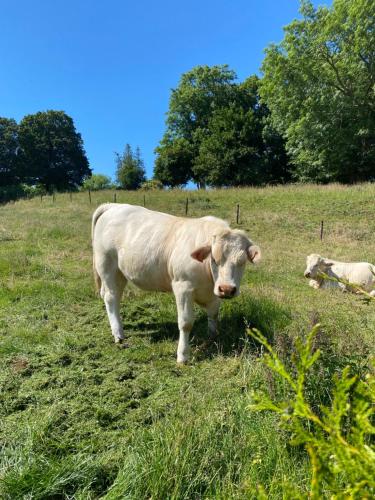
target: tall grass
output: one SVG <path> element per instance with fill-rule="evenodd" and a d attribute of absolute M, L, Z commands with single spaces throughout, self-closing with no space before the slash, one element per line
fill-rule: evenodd
<path fill-rule="evenodd" d="M 125 291 L 121 312 L 130 348 L 121 350 L 113 345 L 103 303 L 95 295 L 91 273 L 90 217 L 97 204 L 113 200 L 113 191 L 93 193 L 91 205 L 87 193 L 61 195 L 13 203 L 0 207 L 0 498 L 21 498 L 112 498 L 256 498 L 258 485 L 263 483 L 272 499 L 285 495 L 283 479 L 286 475 L 305 492 L 308 487 L 308 457 L 303 449 L 290 447 L 287 432 L 279 427 L 273 414 L 250 415 L 247 409 L 251 390 L 266 389 L 280 399 L 287 389 L 269 370 L 255 362 L 263 350 L 247 336 L 246 329 L 253 326 L 263 332 L 286 364 L 294 354 L 292 339 L 303 336 L 318 319 L 323 326 L 318 342 L 324 352 L 307 383 L 308 398 L 314 408 L 330 402 L 329 380 L 348 363 L 361 373 L 367 370 L 368 358 L 374 351 L 375 307 L 357 295 L 309 288 L 303 274 L 306 254 L 314 252 L 340 260 L 375 260 L 375 186 L 369 184 L 347 188 L 339 186 L 294 186 L 197 192 L 146 192 L 146 207 L 184 216 L 187 196 L 190 216 L 214 215 L 225 218 L 236 228 L 236 205 L 240 204 L 240 226 L 261 246 L 264 260 L 259 266 L 249 266 L 243 280 L 241 297 L 222 304 L 220 336 L 216 342 L 207 343 L 205 314 L 198 309 L 192 337 L 192 362 L 188 367 L 177 367 L 174 361 L 178 334 L 173 296 L 166 294 L 146 294 L 130 286 Z M 117 201 L 143 205 L 143 192 L 117 192 Z M 323 242 L 319 238 L 321 220 L 326 221 Z"/>

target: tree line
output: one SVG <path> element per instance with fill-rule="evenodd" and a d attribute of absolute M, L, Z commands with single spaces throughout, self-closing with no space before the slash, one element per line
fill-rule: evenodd
<path fill-rule="evenodd" d="M 350 183 L 375 180 L 375 2 L 371 0 L 334 0 L 332 6 L 314 8 L 311 1 L 301 0 L 301 18 L 284 27 L 284 40 L 268 47 L 262 66 L 262 78 L 252 76 L 238 84 L 235 73 L 226 66 L 198 66 L 182 76 L 177 88 L 172 90 L 167 116 L 165 133 L 156 150 L 155 177 L 170 187 L 193 181 L 199 185 L 224 186 L 255 185 L 278 182 L 335 182 Z"/>
<path fill-rule="evenodd" d="M 81 136 L 76 130 L 72 118 L 63 112 L 50 110 L 45 112 L 27 115 L 17 124 L 14 119 L 0 118 L 0 195 L 2 199 L 8 199 L 24 193 L 26 186 L 41 186 L 47 193 L 56 190 L 70 190 L 83 183 L 83 179 L 91 175 L 91 171 Z"/>
<path fill-rule="evenodd" d="M 128 143 L 122 154 L 116 154 L 116 186 L 128 189 L 183 186 L 192 181 L 201 187 L 209 186 L 218 187 L 298 182 L 335 182 L 350 183 L 375 180 L 375 2 L 371 0 L 334 0 L 332 6 L 314 8 L 310 1 L 301 0 L 301 18 L 284 27 L 284 40 L 268 47 L 262 66 L 262 76 L 251 75 L 240 83 L 234 71 L 227 66 L 198 66 L 182 75 L 179 84 L 171 93 L 164 134 L 155 150 L 154 181 L 146 181 L 144 166 L 139 147 L 134 151 Z M 0 118 L 0 197 L 22 185 L 41 186 L 47 191 L 76 189 L 83 184 L 87 186 L 112 186 L 110 178 L 92 177 L 81 136 L 76 130 L 72 119 L 62 111 L 48 111 L 25 116 L 19 124 L 8 118 Z"/>
<path fill-rule="evenodd" d="M 87 189 L 102 189 L 114 187 L 120 187 L 126 189 L 137 189 L 146 181 L 144 165 L 139 147 L 133 152 L 130 144 L 126 144 L 123 154 L 116 153 L 116 178 L 117 184 L 113 184 L 109 177 L 101 174 L 93 175 L 85 152 L 81 135 L 77 132 L 72 118 L 62 111 L 49 110 L 25 116 L 19 124 L 13 119 L 0 117 L 0 201 L 5 201 L 29 194 L 50 193 L 54 191 L 71 191 L 76 190 L 81 186 Z"/>

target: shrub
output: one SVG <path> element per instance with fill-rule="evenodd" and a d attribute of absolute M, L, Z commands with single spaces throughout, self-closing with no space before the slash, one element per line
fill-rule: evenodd
<path fill-rule="evenodd" d="M 277 401 L 262 392 L 252 394 L 253 401 L 249 408 L 253 411 L 269 410 L 278 414 L 282 423 L 292 435 L 291 443 L 295 445 L 304 445 L 310 457 L 311 474 L 310 495 L 311 499 L 319 499 L 329 494 L 330 498 L 375 498 L 375 447 L 373 439 L 375 432 L 374 422 L 375 412 L 375 376 L 368 372 L 364 378 L 350 374 L 350 367 L 345 367 L 340 375 L 335 376 L 330 407 L 321 406 L 319 412 L 313 410 L 306 397 L 306 383 L 312 367 L 321 354 L 319 350 L 313 351 L 313 341 L 319 329 L 317 324 L 307 337 L 306 342 L 296 341 L 296 353 L 293 361 L 294 369 L 287 368 L 263 335 L 258 330 L 248 330 L 249 335 L 261 344 L 268 352 L 262 360 L 274 373 L 279 375 L 287 387 L 289 396 L 283 401 Z M 302 494 L 289 485 L 285 485 L 290 497 L 301 498 Z"/>
<path fill-rule="evenodd" d="M 102 174 L 93 174 L 92 176 L 86 179 L 83 183 L 82 189 L 85 190 L 97 191 L 98 190 L 111 189 L 113 186 L 112 182 L 110 177 Z"/>
<path fill-rule="evenodd" d="M 140 189 L 145 190 L 159 190 L 163 189 L 163 185 L 162 182 L 156 179 L 149 179 L 151 180 L 147 180 L 141 184 Z"/>
<path fill-rule="evenodd" d="M 14 200 L 16 200 L 25 196 L 25 192 L 24 185 L 20 184 L 16 184 L 18 185 L 14 185 L 0 186 L 0 203 L 5 203 Z"/>

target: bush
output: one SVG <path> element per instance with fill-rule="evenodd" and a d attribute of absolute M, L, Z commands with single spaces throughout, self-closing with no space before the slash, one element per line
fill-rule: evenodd
<path fill-rule="evenodd" d="M 114 187 L 113 185 L 110 177 L 102 174 L 93 174 L 92 176 L 88 178 L 84 181 L 82 186 L 82 190 L 88 190 L 95 191 L 99 190 L 110 189 Z"/>
<path fill-rule="evenodd" d="M 26 195 L 25 190 L 25 186 L 21 184 L 16 185 L 0 186 L 0 203 L 4 203 L 24 197 Z"/>
<path fill-rule="evenodd" d="M 330 407 L 320 407 L 319 413 L 313 410 L 306 397 L 306 383 L 313 367 L 320 355 L 320 350 L 313 351 L 313 340 L 320 328 L 317 324 L 308 336 L 305 343 L 297 340 L 295 357 L 293 361 L 294 370 L 287 368 L 263 335 L 257 330 L 248 331 L 249 335 L 259 342 L 268 352 L 262 360 L 275 373 L 279 375 L 287 387 L 289 394 L 284 401 L 275 401 L 264 393 L 254 393 L 250 410 L 255 411 L 269 410 L 278 414 L 282 423 L 292 435 L 291 443 L 295 445 L 304 445 L 310 457 L 311 479 L 309 498 L 318 499 L 325 497 L 328 493 L 330 498 L 375 498 L 375 447 L 373 437 L 375 433 L 374 421 L 375 413 L 375 376 L 370 372 L 362 379 L 357 375 L 352 375 L 350 366 L 345 367 L 340 375 L 335 375 Z M 302 498 L 302 494 L 290 485 L 285 485 L 289 498 Z"/>
<path fill-rule="evenodd" d="M 47 193 L 46 189 L 45 188 L 42 184 L 38 184 L 30 186 L 31 185 L 22 184 L 22 187 L 26 196 L 29 198 L 31 198 L 35 196 L 46 195 Z"/>
<path fill-rule="evenodd" d="M 151 179 L 146 181 L 141 184 L 140 189 L 148 191 L 151 190 L 161 190 L 163 189 L 163 185 L 162 182 L 156 179 Z"/>

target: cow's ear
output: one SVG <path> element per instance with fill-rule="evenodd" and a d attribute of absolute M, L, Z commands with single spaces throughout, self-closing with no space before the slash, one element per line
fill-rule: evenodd
<path fill-rule="evenodd" d="M 253 263 L 256 263 L 260 261 L 261 259 L 261 252 L 260 248 L 256 245 L 252 245 L 248 247 L 247 252 L 248 260 Z"/>
<path fill-rule="evenodd" d="M 211 252 L 211 247 L 210 245 L 206 245 L 198 248 L 191 253 L 191 257 L 196 260 L 200 262 L 202 262 L 208 257 Z"/>
<path fill-rule="evenodd" d="M 332 267 L 334 264 L 334 262 L 329 261 L 325 260 L 323 263 L 324 263 L 324 267 Z"/>

